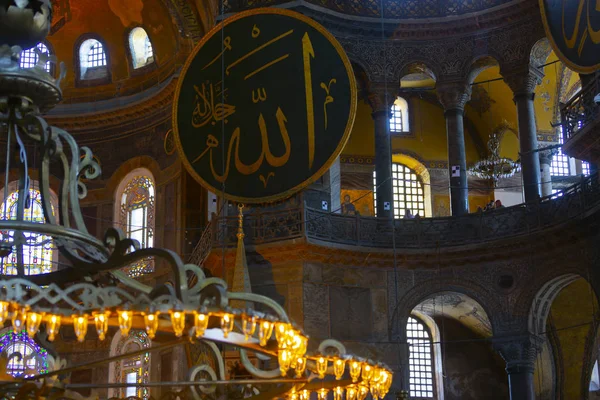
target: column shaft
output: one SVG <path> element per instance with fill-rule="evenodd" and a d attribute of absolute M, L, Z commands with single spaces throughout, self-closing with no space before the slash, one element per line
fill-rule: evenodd
<path fill-rule="evenodd" d="M 507 369 L 509 384 L 510 400 L 535 400 L 534 377 L 534 368 L 514 366 Z"/>
<path fill-rule="evenodd" d="M 514 97 L 517 108 L 518 124 L 522 171 L 524 186 L 525 198 L 526 202 L 538 200 L 540 196 L 540 166 L 538 153 L 533 151 L 538 149 L 537 140 L 537 132 L 535 119 L 534 100 L 533 94 L 521 94 Z"/>
<path fill-rule="evenodd" d="M 463 215 L 469 213 L 467 172 L 466 161 L 466 155 L 464 135 L 463 109 L 450 109 L 445 112 L 448 147 L 448 156 L 449 164 L 448 169 L 450 185 L 450 194 L 452 215 Z M 458 166 L 458 172 L 455 170 Z"/>
<path fill-rule="evenodd" d="M 386 111 L 377 111 L 372 114 L 374 120 L 375 134 L 375 162 L 376 182 L 377 186 L 376 191 L 376 208 L 378 217 L 389 218 L 393 218 L 393 186 L 391 170 L 392 157 L 389 130 L 389 120 L 390 114 Z M 385 203 L 389 203 L 388 211 L 386 210 Z"/>

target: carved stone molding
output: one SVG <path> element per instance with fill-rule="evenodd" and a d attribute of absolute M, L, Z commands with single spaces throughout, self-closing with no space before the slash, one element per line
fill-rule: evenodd
<path fill-rule="evenodd" d="M 472 88 L 465 82 L 438 82 L 436 85 L 436 91 L 440 102 L 444 108 L 445 111 L 454 110 L 464 110 L 464 106 L 470 99 Z"/>
<path fill-rule="evenodd" d="M 540 164 L 551 165 L 553 157 L 558 154 L 558 150 L 556 149 L 549 149 L 545 150 L 539 151 L 539 156 Z"/>
<path fill-rule="evenodd" d="M 533 96 L 537 85 L 541 84 L 544 74 L 537 68 L 529 66 L 529 67 L 520 68 L 509 72 L 503 72 L 502 75 L 505 81 L 510 88 L 515 96 Z"/>
<path fill-rule="evenodd" d="M 398 84 L 394 83 L 370 82 L 367 89 L 366 98 L 367 103 L 369 104 L 374 114 L 383 112 L 390 113 L 393 105 L 398 94 L 399 89 Z"/>
<path fill-rule="evenodd" d="M 545 340 L 539 336 L 526 333 L 524 334 L 517 334 L 508 336 L 498 337 L 493 340 L 493 346 L 499 353 L 506 362 L 507 366 L 506 369 L 509 374 L 516 372 L 527 372 L 534 373 L 536 358 Z"/>

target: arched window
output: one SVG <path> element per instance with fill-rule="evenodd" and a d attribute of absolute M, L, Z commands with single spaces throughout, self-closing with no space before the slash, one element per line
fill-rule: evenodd
<path fill-rule="evenodd" d="M 149 382 L 150 374 L 150 353 L 146 352 L 118 362 L 111 363 L 109 367 L 110 381 L 117 383 L 128 383 L 132 384 Z M 140 330 L 132 330 L 127 337 L 122 337 L 119 331 L 112 340 L 110 355 L 115 356 L 123 355 L 140 350 L 150 348 L 151 342 L 146 333 Z M 113 389 L 113 394 L 109 393 L 109 397 L 129 397 L 133 396 L 145 399 L 149 398 L 149 392 L 147 387 L 139 386 L 132 386 L 122 389 Z"/>
<path fill-rule="evenodd" d="M 392 107 L 392 114 L 390 120 L 390 133 L 405 133 L 410 131 L 409 122 L 409 115 L 408 104 L 406 100 L 402 97 L 398 97 L 395 101 Z"/>
<path fill-rule="evenodd" d="M 25 331 L 20 332 L 16 332 L 9 328 L 0 335 L 0 355 L 6 364 L 6 369 L 7 373 L 15 377 L 27 377 L 47 372 L 47 351 L 36 343 L 33 339 L 29 338 Z"/>
<path fill-rule="evenodd" d="M 54 249 L 54 245 L 50 237 L 39 234 L 25 232 L 24 234 L 26 241 L 22 251 L 24 271 L 26 275 L 32 275 L 48 273 L 55 269 L 58 254 Z M 25 201 L 24 220 L 39 223 L 45 223 L 40 192 L 35 188 L 36 184 L 32 182 L 32 186 L 29 190 L 29 196 Z M 17 219 L 17 207 L 19 196 L 16 182 L 12 182 L 8 188 L 8 196 L 2 204 L 0 208 L 0 220 L 6 220 Z M 17 248 L 15 245 L 10 253 L 5 257 L 0 258 L 0 274 L 9 275 L 17 275 L 18 253 Z M 8 232 L 0 232 L 0 239 L 6 239 L 12 242 L 15 232 L 13 230 Z M 56 207 L 56 203 L 55 199 L 51 198 L 53 214 Z M 4 193 L 3 189 L 0 193 Z"/>
<path fill-rule="evenodd" d="M 570 176 L 570 162 L 569 157 L 562 152 L 562 147 L 559 147 L 557 154 L 553 156 L 551 166 L 551 176 Z M 559 135 L 559 144 L 563 144 L 563 140 L 562 127 L 561 127 Z"/>
<path fill-rule="evenodd" d="M 108 75 L 107 64 L 107 57 L 102 43 L 96 39 L 88 39 L 82 42 L 79 48 L 79 57 L 80 79 L 97 79 L 106 77 Z"/>
<path fill-rule="evenodd" d="M 154 181 L 149 171 L 144 169 L 138 169 L 133 171 L 124 178 L 117 191 L 117 197 L 118 211 L 115 220 L 125 232 L 127 237 L 137 240 L 142 248 L 153 247 L 154 230 L 155 204 L 155 192 Z M 127 268 L 128 274 L 132 277 L 137 277 L 154 271 L 153 259 L 145 259 Z"/>
<path fill-rule="evenodd" d="M 409 357 L 409 390 L 411 398 L 434 398 L 435 388 L 435 368 L 433 361 L 433 350 L 431 336 L 425 325 L 417 319 L 409 316 L 406 328 L 406 334 L 410 352 Z"/>
<path fill-rule="evenodd" d="M 133 68 L 136 69 L 146 66 L 154 62 L 153 48 L 149 37 L 146 31 L 142 27 L 137 27 L 132 29 L 129 35 L 129 44 L 132 60 Z"/>
<path fill-rule="evenodd" d="M 422 181 L 415 171 L 404 165 L 399 163 L 392 163 L 393 196 L 394 218 L 405 218 L 407 208 L 412 216 L 418 215 L 422 217 L 426 216 L 425 211 L 425 203 L 424 186 Z M 376 175 L 374 171 L 373 175 L 374 183 L 374 200 L 376 205 L 377 194 L 376 190 L 377 188 Z"/>
<path fill-rule="evenodd" d="M 37 63 L 39 59 L 39 56 L 35 49 L 37 48 L 41 54 L 47 53 L 50 54 L 48 47 L 43 43 L 38 43 L 35 47 L 22 51 L 20 55 L 20 68 L 33 68 Z M 49 61 L 45 64 L 44 68 L 49 74 L 51 70 L 51 65 Z"/>

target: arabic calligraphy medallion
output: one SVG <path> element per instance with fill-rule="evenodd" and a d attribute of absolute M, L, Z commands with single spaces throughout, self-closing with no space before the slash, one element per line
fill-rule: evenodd
<path fill-rule="evenodd" d="M 342 151 L 353 125 L 356 108 L 356 83 L 349 60 L 338 41 L 320 25 L 307 17 L 292 11 L 274 8 L 264 8 L 236 14 L 208 33 L 195 49 L 183 69 L 177 88 L 174 105 L 173 131 L 180 157 L 190 174 L 206 188 L 231 200 L 247 203 L 271 202 L 288 197 L 309 185 L 325 173 Z"/>
<path fill-rule="evenodd" d="M 548 37 L 557 56 L 569 67 L 579 73 L 592 73 L 600 68 L 600 0 L 539 0 L 543 23 Z"/>

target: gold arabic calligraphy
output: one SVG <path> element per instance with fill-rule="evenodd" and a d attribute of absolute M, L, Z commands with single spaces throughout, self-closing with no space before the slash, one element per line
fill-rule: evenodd
<path fill-rule="evenodd" d="M 580 0 L 578 5 L 574 23 L 573 31 L 569 34 L 566 27 L 565 22 L 566 15 L 565 10 L 565 4 L 570 3 L 565 0 L 563 0 L 562 9 L 562 31 L 564 42 L 569 49 L 573 49 L 578 43 L 578 54 L 581 56 L 588 35 L 594 44 L 600 44 L 600 30 L 596 31 L 593 27 L 591 21 L 591 15 L 596 12 L 600 12 L 600 0 Z M 583 31 L 580 38 L 579 34 L 584 12 L 586 10 L 586 19 L 587 27 Z M 595 6 L 592 10 L 592 4 L 595 3 Z"/>

